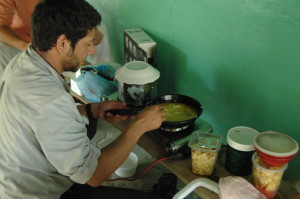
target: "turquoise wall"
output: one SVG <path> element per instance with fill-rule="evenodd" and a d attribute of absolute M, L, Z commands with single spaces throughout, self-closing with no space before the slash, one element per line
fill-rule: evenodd
<path fill-rule="evenodd" d="M 113 54 L 117 62 L 122 63 L 123 57 L 123 29 L 141 27 L 157 42 L 157 67 L 161 73 L 161 77 L 158 82 L 159 88 L 159 94 L 166 94 L 175 93 L 189 95 L 200 101 L 204 107 L 204 112 L 201 118 L 213 126 L 214 132 L 222 134 L 224 139 L 229 128 L 241 125 L 251 127 L 261 132 L 268 130 L 281 132 L 290 135 L 300 143 L 300 127 L 299 123 L 300 111 L 300 0 L 294 0 L 188 0 L 90 0 L 88 1 L 100 11 L 108 28 L 113 48 Z M 290 164 L 284 177 L 291 179 L 300 179 L 300 154 Z"/>

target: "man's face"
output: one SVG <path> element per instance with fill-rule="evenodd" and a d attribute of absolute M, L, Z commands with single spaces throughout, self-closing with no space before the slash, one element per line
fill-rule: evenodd
<path fill-rule="evenodd" d="M 80 66 L 84 64 L 86 59 L 88 55 L 94 54 L 96 53 L 95 50 L 93 42 L 93 40 L 95 36 L 95 29 L 91 29 L 93 30 L 89 30 L 88 34 L 83 38 L 76 43 L 74 51 L 71 47 L 68 54 L 64 60 L 63 61 L 63 65 L 64 71 L 68 71 L 75 72 L 79 69 Z"/>

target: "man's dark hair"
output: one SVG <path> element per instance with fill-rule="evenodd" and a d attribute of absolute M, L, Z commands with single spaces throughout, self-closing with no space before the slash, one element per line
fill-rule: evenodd
<path fill-rule="evenodd" d="M 100 24 L 101 20 L 100 14 L 89 4 L 84 0 L 44 0 L 37 4 L 35 8 L 31 18 L 32 36 L 32 46 L 42 51 L 47 51 L 52 48 L 60 35 L 65 34 L 67 39 L 71 41 L 71 45 L 74 49 L 76 44 L 79 40 L 87 35 L 88 31 Z"/>

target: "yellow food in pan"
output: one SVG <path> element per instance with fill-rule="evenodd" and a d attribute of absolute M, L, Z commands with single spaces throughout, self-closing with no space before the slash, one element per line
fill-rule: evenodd
<path fill-rule="evenodd" d="M 162 104 L 158 104 L 163 107 L 167 114 L 166 119 L 166 121 L 173 122 L 177 122 L 189 120 L 197 117 L 197 112 L 191 107 L 185 104 L 179 103 L 160 103 Z"/>

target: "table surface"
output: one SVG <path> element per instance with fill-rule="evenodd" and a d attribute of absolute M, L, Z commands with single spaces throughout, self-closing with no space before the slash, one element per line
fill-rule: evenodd
<path fill-rule="evenodd" d="M 186 184 L 198 178 L 208 178 L 216 182 L 218 182 L 221 177 L 232 176 L 225 168 L 224 165 L 226 153 L 226 149 L 222 148 L 219 152 L 214 171 L 212 175 L 208 176 L 204 176 L 198 175 L 193 173 L 191 169 L 191 156 L 183 160 L 165 160 L 160 162 L 163 166 L 176 175 L 180 180 Z M 155 131 L 151 131 L 144 134 L 141 138 L 138 143 L 141 147 L 156 159 L 167 157 L 168 155 L 165 149 L 165 144 L 164 140 L 166 140 L 161 134 Z M 297 195 L 297 192 L 292 184 L 286 181 L 282 181 L 275 199 L 293 199 L 294 196 Z M 199 187 L 194 190 L 201 198 L 206 199 L 219 199 L 219 195 L 203 187 Z M 129 121 L 122 121 L 124 122 L 114 123 L 115 126 L 122 131 L 127 127 Z M 75 93 L 71 92 L 73 96 L 79 99 L 84 103 L 88 103 L 91 102 L 84 97 L 76 95 Z M 246 176 L 245 179 L 252 183 L 251 176 Z"/>
<path fill-rule="evenodd" d="M 208 176 L 204 176 L 198 175 L 193 173 L 191 169 L 191 156 L 183 160 L 175 160 L 177 161 L 170 160 L 166 160 L 161 162 L 161 164 L 173 173 L 182 181 L 187 184 L 193 180 L 201 177 L 208 178 L 216 182 L 218 182 L 221 177 L 232 176 L 225 168 L 226 147 L 222 147 L 219 152 L 214 171 L 212 175 Z M 151 131 L 144 134 L 141 138 L 138 143 L 142 148 L 155 158 L 158 159 L 168 156 L 168 155 L 165 149 L 165 145 L 164 140 L 166 140 L 161 134 L 155 131 Z M 297 193 L 297 192 L 290 182 L 282 181 L 275 199 L 292 199 Z M 195 191 L 201 198 L 206 199 L 219 199 L 219 195 L 207 189 L 202 187 L 198 187 Z M 127 127 L 128 121 L 125 122 L 115 123 L 113 124 L 122 131 Z M 243 177 L 251 183 L 252 183 L 251 175 Z"/>

